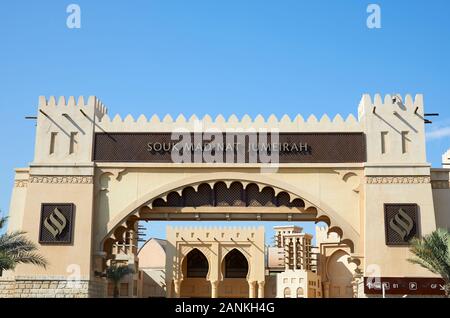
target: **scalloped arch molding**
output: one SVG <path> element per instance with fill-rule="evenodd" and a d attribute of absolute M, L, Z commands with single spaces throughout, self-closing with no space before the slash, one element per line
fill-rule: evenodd
<path fill-rule="evenodd" d="M 232 172 L 217 172 L 194 176 L 175 182 L 164 185 L 155 190 L 148 193 L 130 204 L 107 223 L 107 232 L 99 236 L 97 242 L 100 242 L 100 251 L 102 248 L 104 241 L 112 235 L 116 229 L 126 222 L 127 218 L 133 215 L 136 215 L 141 207 L 148 205 L 155 199 L 163 197 L 170 192 L 176 191 L 188 187 L 193 187 L 198 184 L 212 182 L 233 182 L 254 183 L 258 185 L 261 189 L 266 186 L 281 190 L 291 195 L 301 198 L 305 203 L 305 208 L 314 207 L 317 209 L 317 216 L 315 221 L 319 220 L 325 217 L 330 220 L 329 231 L 336 232 L 341 236 L 341 241 L 346 242 L 351 241 L 354 252 L 360 252 L 360 234 L 343 218 L 333 208 L 309 193 L 285 182 L 273 179 L 265 175 L 250 175 L 246 173 Z"/>

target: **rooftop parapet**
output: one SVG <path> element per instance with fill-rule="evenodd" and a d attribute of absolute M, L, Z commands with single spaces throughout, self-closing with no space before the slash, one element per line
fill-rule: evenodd
<path fill-rule="evenodd" d="M 306 120 L 300 114 L 293 118 L 285 115 L 278 119 L 274 114 L 265 119 L 261 114 L 252 119 L 248 114 L 239 119 L 236 115 L 230 115 L 227 120 L 223 115 L 217 115 L 214 120 L 209 114 L 199 119 L 195 114 L 188 118 L 181 114 L 174 118 L 168 114 L 162 118 L 155 115 L 148 119 L 145 115 L 141 115 L 137 120 L 130 115 L 123 118 L 117 114 L 113 119 L 106 115 L 100 123 L 101 127 L 107 131 L 121 132 L 130 131 L 170 131 L 179 128 L 184 128 L 189 130 L 202 129 L 218 129 L 222 130 L 231 129 L 247 129 L 251 128 L 258 129 L 278 129 L 281 131 L 304 131 L 345 132 L 357 132 L 362 130 L 361 125 L 352 114 L 348 115 L 345 121 L 339 113 L 332 119 L 326 114 L 319 119 L 314 115 L 310 115 Z"/>
<path fill-rule="evenodd" d="M 38 106 L 35 154 L 34 164 L 39 166 L 46 165 L 60 164 L 62 163 L 76 166 L 85 165 L 90 165 L 92 161 L 92 145 L 94 128 L 107 112 L 105 105 L 96 96 L 89 96 L 86 100 L 83 96 L 77 97 L 71 96 L 67 99 L 63 96 L 59 97 L 51 96 L 48 99 L 44 96 L 40 96 Z M 76 173 L 90 174 L 87 168 L 86 171 Z"/>
<path fill-rule="evenodd" d="M 373 98 L 368 94 L 364 94 L 360 102 L 358 109 L 358 118 L 360 122 L 363 116 L 370 113 L 382 112 L 386 112 L 401 111 L 416 115 L 423 116 L 424 111 L 423 94 L 417 94 L 414 99 L 408 93 L 404 98 L 398 94 L 394 94 L 392 95 L 388 94 L 383 97 L 379 94 L 375 94 Z"/>
<path fill-rule="evenodd" d="M 95 96 L 91 96 L 86 99 L 82 96 L 76 98 L 72 95 L 67 99 L 63 96 L 57 98 L 40 96 L 35 154 L 35 164 L 76 163 L 91 163 L 94 137 L 94 132 L 128 133 L 181 132 L 189 131 L 194 132 L 242 132 L 246 133 L 262 131 L 296 133 L 364 133 L 366 141 L 367 161 L 371 166 L 399 164 L 425 167 L 421 173 L 426 174 L 425 130 L 424 125 L 425 119 L 423 97 L 420 93 L 413 99 L 410 94 L 403 97 L 396 95 L 387 95 L 383 97 L 377 93 L 374 97 L 364 94 L 358 108 L 358 120 L 351 114 L 344 118 L 339 114 L 332 118 L 325 114 L 319 118 L 314 115 L 305 118 L 299 115 L 292 118 L 286 115 L 278 118 L 274 115 L 264 118 L 261 114 L 252 119 L 248 114 L 240 118 L 235 115 L 226 118 L 221 114 L 213 119 L 209 114 L 201 118 L 194 115 L 188 118 L 180 115 L 175 118 L 168 115 L 161 118 L 156 115 L 148 118 L 142 114 L 136 119 L 129 115 L 123 118 L 118 115 L 112 118 L 108 116 L 108 111 L 104 104 Z M 374 168 L 369 174 L 378 175 L 380 172 Z"/>
<path fill-rule="evenodd" d="M 404 112 L 423 117 L 423 98 L 422 94 L 417 94 L 414 99 L 408 94 L 404 98 L 397 94 L 392 95 L 388 94 L 383 97 L 379 94 L 375 94 L 373 98 L 368 94 L 364 94 L 358 108 L 358 120 L 351 114 L 344 119 L 339 113 L 332 118 L 325 114 L 319 117 L 312 115 L 305 118 L 300 114 L 292 118 L 286 114 L 279 119 L 273 114 L 266 118 L 261 115 L 252 118 L 248 115 L 239 118 L 234 114 L 226 118 L 222 115 L 218 115 L 213 119 L 209 114 L 201 118 L 194 115 L 187 118 L 182 114 L 175 117 L 167 115 L 161 118 L 155 114 L 148 118 L 141 114 L 137 119 L 130 115 L 123 118 L 119 115 L 112 117 L 108 116 L 108 109 L 96 96 L 89 96 L 86 100 L 83 96 L 77 97 L 71 96 L 67 99 L 63 96 L 57 97 L 51 95 L 48 99 L 44 96 L 39 96 L 39 108 L 42 109 L 70 107 L 89 108 L 94 107 L 96 117 L 100 120 L 101 127 L 96 128 L 112 132 L 135 132 L 144 131 L 148 132 L 169 131 L 179 128 L 184 128 L 189 130 L 214 128 L 222 130 L 231 129 L 246 129 L 250 128 L 259 129 L 276 129 L 289 132 L 359 132 L 364 130 L 363 117 L 368 114 L 380 113 Z"/>
<path fill-rule="evenodd" d="M 427 174 L 426 167 L 427 163 L 426 159 L 425 142 L 425 120 L 423 95 L 417 94 L 414 99 L 409 94 L 403 97 L 398 94 L 388 94 L 383 97 L 378 93 L 372 98 L 369 94 L 364 94 L 360 102 L 358 109 L 358 118 L 364 127 L 367 143 L 367 162 L 372 165 L 383 164 L 394 164 L 422 166 L 425 167 L 421 173 Z M 367 174 L 375 174 L 380 172 L 375 170 L 371 171 L 366 171 Z"/>
<path fill-rule="evenodd" d="M 66 100 L 65 96 L 61 96 L 57 97 L 51 95 L 48 100 L 45 96 L 39 96 L 39 109 L 47 109 L 52 107 L 57 108 L 67 107 L 90 108 L 94 108 L 96 116 L 101 119 L 108 113 L 107 107 L 95 96 L 90 96 L 85 100 L 84 96 L 79 96 L 78 98 L 71 96 Z"/>

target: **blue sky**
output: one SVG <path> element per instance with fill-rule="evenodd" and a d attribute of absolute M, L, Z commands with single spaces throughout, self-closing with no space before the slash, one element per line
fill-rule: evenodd
<path fill-rule="evenodd" d="M 34 156 L 34 123 L 23 119 L 25 115 L 35 115 L 38 95 L 97 95 L 109 108 L 111 114 L 132 115 L 196 114 L 255 115 L 312 114 L 355 114 L 362 93 L 424 93 L 427 111 L 441 114 L 428 129 L 431 133 L 427 148 L 429 162 L 440 167 L 441 155 L 450 145 L 450 106 L 448 94 L 450 90 L 450 2 L 445 0 L 384 1 L 336 0 L 320 1 L 280 0 L 157 0 L 149 1 L 63 0 L 29 1 L 0 1 L 0 142 L 2 149 L 0 160 L 0 210 L 8 212 L 14 167 L 27 166 Z M 81 29 L 68 29 L 66 25 L 66 8 L 72 2 L 81 7 Z M 381 29 L 370 29 L 366 27 L 367 7 L 372 2 L 381 6 Z M 157 229 L 155 236 L 164 232 Z"/>

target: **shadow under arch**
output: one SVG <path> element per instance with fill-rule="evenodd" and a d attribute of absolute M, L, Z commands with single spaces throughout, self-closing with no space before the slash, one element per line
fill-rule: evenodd
<path fill-rule="evenodd" d="M 225 254 L 222 260 L 221 265 L 221 271 L 222 279 L 233 278 L 243 278 L 247 279 L 250 273 L 250 263 L 247 257 L 237 248 L 233 248 Z"/>
<path fill-rule="evenodd" d="M 180 288 L 180 297 L 210 297 L 210 284 L 208 280 L 210 269 L 210 263 L 206 255 L 199 249 L 194 247 L 185 255 L 181 261 L 181 272 L 182 278 Z"/>
<path fill-rule="evenodd" d="M 189 187 L 195 187 L 202 183 L 212 183 L 223 182 L 231 184 L 234 182 L 251 183 L 255 183 L 261 189 L 268 187 L 279 189 L 286 192 L 294 197 L 303 199 L 306 209 L 313 207 L 317 209 L 317 218 L 311 221 L 317 221 L 323 219 L 329 221 L 329 227 L 332 223 L 334 229 L 342 233 L 341 240 L 351 241 L 352 252 L 360 252 L 360 236 L 356 230 L 342 217 L 336 211 L 321 200 L 302 189 L 299 189 L 291 184 L 283 181 L 271 178 L 265 175 L 256 175 L 239 172 L 216 172 L 214 173 L 202 174 L 193 176 L 164 185 L 155 190 L 151 191 L 129 205 L 108 222 L 106 232 L 98 234 L 96 241 L 100 243 L 98 248 L 102 251 L 102 246 L 104 241 L 111 236 L 115 229 L 125 222 L 128 217 L 139 212 L 139 209 L 147 205 L 154 200 L 164 196 L 171 192 L 182 190 Z"/>
<path fill-rule="evenodd" d="M 220 273 L 221 277 L 219 292 L 219 296 L 222 298 L 248 298 L 249 294 L 249 287 L 248 280 L 251 272 L 250 261 L 246 255 L 237 247 L 233 247 L 223 256 L 220 266 Z"/>
<path fill-rule="evenodd" d="M 207 278 L 210 264 L 207 258 L 198 248 L 194 248 L 183 258 L 182 263 L 182 268 L 183 278 Z"/>
<path fill-rule="evenodd" d="M 178 266 L 181 266 L 180 274 L 181 272 L 181 277 L 178 277 L 182 280 L 183 280 L 189 277 L 186 276 L 187 272 L 187 266 L 188 256 L 193 254 L 191 253 L 195 253 L 194 255 L 199 256 L 199 252 L 203 258 L 204 256 L 204 260 L 206 260 L 207 267 L 207 271 L 205 277 L 203 277 L 207 280 L 209 280 L 211 269 L 210 264 L 211 266 L 211 260 L 207 248 L 199 246 L 191 246 L 188 250 L 184 252 L 184 255 L 180 261 Z"/>

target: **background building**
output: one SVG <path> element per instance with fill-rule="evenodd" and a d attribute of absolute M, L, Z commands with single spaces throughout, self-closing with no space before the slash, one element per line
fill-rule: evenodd
<path fill-rule="evenodd" d="M 281 298 L 322 298 L 322 286 L 320 278 L 317 274 L 317 258 L 313 251 L 312 241 L 313 235 L 302 232 L 302 228 L 297 226 L 280 226 L 274 227 L 275 233 L 275 246 L 268 248 L 268 267 L 269 273 L 274 273 L 276 276 L 276 297 Z"/>
<path fill-rule="evenodd" d="M 167 246 L 166 281 L 168 297 L 185 297 L 264 298 L 265 271 L 264 256 L 264 227 L 252 228 L 233 227 L 227 228 L 177 228 L 167 227 Z"/>
<path fill-rule="evenodd" d="M 140 277 L 139 284 L 139 296 L 145 298 L 153 298 L 166 297 L 166 252 L 167 241 L 159 239 L 153 238 L 146 242 L 140 249 L 138 253 L 139 265 L 139 273 Z"/>
<path fill-rule="evenodd" d="M 328 235 L 326 226 L 316 228 L 316 238 L 317 246 L 312 246 L 313 235 L 302 232 L 302 228 L 298 226 L 275 226 L 275 246 L 266 247 L 264 251 L 267 257 L 263 257 L 262 249 L 264 237 L 263 229 L 232 227 L 210 228 L 205 227 L 189 228 L 167 228 L 167 240 L 149 239 L 138 252 L 139 268 L 138 296 L 143 297 L 185 297 L 189 298 L 202 297 L 243 298 L 253 297 L 278 298 L 289 298 L 356 297 L 354 284 L 356 272 L 354 267 L 348 260 L 350 254 L 346 246 L 341 244 L 336 234 Z M 261 259 L 266 259 L 265 264 Z M 249 269 L 254 267 L 255 271 Z M 216 281 L 213 277 L 218 277 Z"/>

